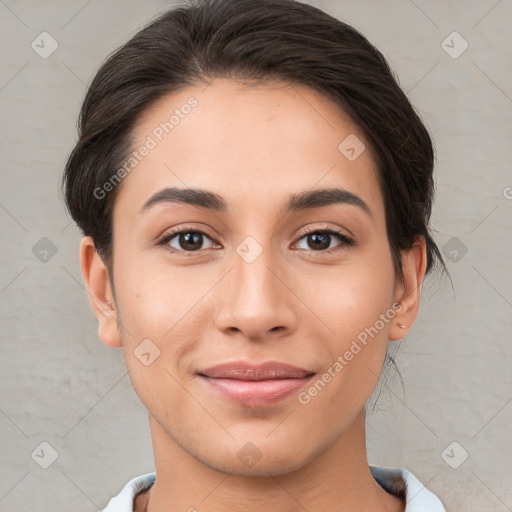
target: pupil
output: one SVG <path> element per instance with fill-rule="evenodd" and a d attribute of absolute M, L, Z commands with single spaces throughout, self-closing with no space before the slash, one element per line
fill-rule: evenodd
<path fill-rule="evenodd" d="M 327 233 L 323 234 L 313 233 L 315 234 L 310 235 L 313 240 L 315 240 L 315 242 L 314 247 L 322 249 L 328 248 L 329 246 L 329 236 Z M 319 243 L 316 242 L 321 242 Z"/>
<path fill-rule="evenodd" d="M 200 245 L 201 237 L 201 233 L 187 233 L 183 235 L 181 235 L 181 239 L 180 242 L 185 240 L 186 244 L 185 245 L 189 248 L 193 250 L 198 250 Z M 194 243 L 198 244 L 198 246 L 193 246 Z"/>

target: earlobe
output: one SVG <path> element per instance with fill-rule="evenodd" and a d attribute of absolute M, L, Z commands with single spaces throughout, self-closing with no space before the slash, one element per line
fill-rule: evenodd
<path fill-rule="evenodd" d="M 394 341 L 403 338 L 407 333 L 416 319 L 419 309 L 421 289 L 425 275 L 427 259 L 426 248 L 426 243 L 424 237 L 419 237 L 411 249 L 402 252 L 402 258 L 403 280 L 397 285 L 395 300 L 401 304 L 401 308 L 397 313 L 388 333 L 389 340 Z"/>
<path fill-rule="evenodd" d="M 117 313 L 114 303 L 114 298 L 107 268 L 97 252 L 94 242 L 91 237 L 87 236 L 82 239 L 80 247 L 80 261 L 82 273 L 89 296 L 94 313 L 99 323 L 98 334 L 101 340 L 107 345 L 114 347 L 122 347 L 118 325 Z"/>

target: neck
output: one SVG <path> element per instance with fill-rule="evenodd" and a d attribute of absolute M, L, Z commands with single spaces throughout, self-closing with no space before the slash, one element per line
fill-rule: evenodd
<path fill-rule="evenodd" d="M 150 416 L 150 424 L 156 463 L 156 481 L 148 493 L 141 495 L 136 502 L 135 511 L 154 512 L 164 510 L 169 512 L 207 510 L 211 512 L 222 512 L 233 509 L 242 512 L 293 512 L 299 510 L 322 510 L 326 512 L 350 512 L 371 510 L 377 512 L 404 512 L 405 502 L 383 490 L 372 477 L 367 462 L 364 409 L 345 433 L 322 453 L 300 468 L 286 474 L 263 477 L 251 477 L 222 473 L 191 456 L 179 446 L 174 441 L 154 418 Z"/>

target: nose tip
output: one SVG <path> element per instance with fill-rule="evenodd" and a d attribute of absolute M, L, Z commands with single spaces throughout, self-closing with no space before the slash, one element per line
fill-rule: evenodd
<path fill-rule="evenodd" d="M 271 255 L 262 250 L 260 254 L 253 262 L 248 263 L 245 258 L 237 256 L 233 270 L 227 278 L 222 290 L 222 294 L 216 320 L 218 328 L 225 331 L 242 333 L 248 340 L 260 340 L 270 333 L 280 334 L 293 329 L 296 321 L 288 296 L 290 292 L 278 276 L 275 271 L 270 268 L 271 263 Z M 254 246 L 247 240 L 248 253 L 254 255 Z"/>

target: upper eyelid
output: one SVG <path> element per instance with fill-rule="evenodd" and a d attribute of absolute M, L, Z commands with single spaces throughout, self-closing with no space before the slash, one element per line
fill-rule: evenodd
<path fill-rule="evenodd" d="M 326 231 L 332 234 L 337 234 L 341 236 L 345 236 L 347 238 L 353 238 L 352 233 L 348 229 L 344 228 L 329 226 L 325 226 L 323 227 L 319 227 L 307 228 L 301 229 L 297 235 L 298 237 L 302 237 L 312 233 Z M 349 234 L 346 234 L 342 231 L 345 231 Z"/>

